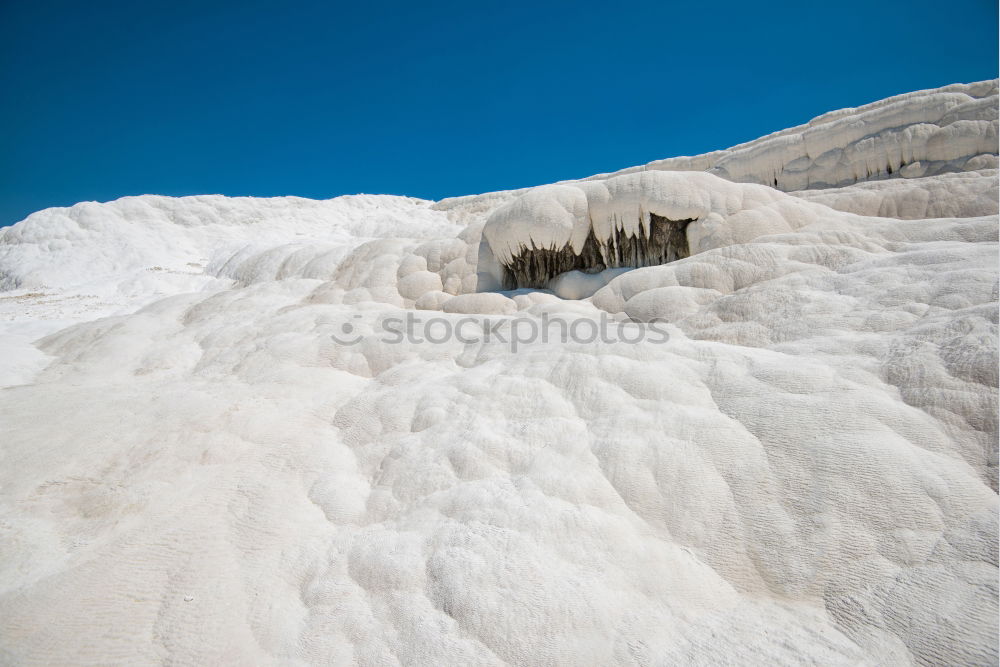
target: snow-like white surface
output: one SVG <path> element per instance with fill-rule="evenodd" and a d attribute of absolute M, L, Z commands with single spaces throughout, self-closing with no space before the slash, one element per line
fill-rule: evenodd
<path fill-rule="evenodd" d="M 359 196 L 328 200 L 134 197 L 37 213 L 0 234 L 0 661 L 6 664 L 995 664 L 997 659 L 997 259 L 996 81 L 911 94 L 830 115 L 734 149 L 541 188 L 432 202 L 397 197 Z M 639 231 L 652 214 L 687 220 L 691 257 L 662 266 L 558 275 L 545 290 L 496 291 L 499 265 L 522 247 L 580 247 L 586 236 Z M 448 326 L 491 324 L 508 337 L 529 324 L 659 323 L 669 340 L 522 343 L 516 352 L 502 338 L 388 343 L 378 322 L 410 315 Z"/>
<path fill-rule="evenodd" d="M 848 185 L 856 182 L 902 175 L 908 178 L 975 169 L 997 168 L 997 80 L 906 93 L 856 108 L 847 108 L 823 114 L 804 125 L 780 131 L 732 148 L 692 157 L 671 158 L 616 172 L 620 174 L 646 170 L 684 170 L 709 171 L 729 180 L 770 185 L 785 191 Z"/>

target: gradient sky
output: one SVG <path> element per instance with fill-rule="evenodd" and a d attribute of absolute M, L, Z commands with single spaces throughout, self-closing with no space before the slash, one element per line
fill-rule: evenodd
<path fill-rule="evenodd" d="M 356 192 L 403 194 L 434 199 L 581 177 L 666 157 L 716 150 L 803 122 L 823 112 L 917 89 L 997 77 L 997 5 L 995 0 L 907 1 L 814 3 L 628 2 L 537 2 L 339 3 L 142 1 L 108 2 L 0 0 L 0 225 L 12 223 L 41 208 L 143 193 L 329 197 Z"/>

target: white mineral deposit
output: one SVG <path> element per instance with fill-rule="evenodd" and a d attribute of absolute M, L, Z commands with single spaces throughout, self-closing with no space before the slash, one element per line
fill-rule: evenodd
<path fill-rule="evenodd" d="M 362 194 L 327 200 L 141 196 L 39 211 L 0 232 L 0 656 L 2 664 L 360 665 L 996 665 L 997 659 L 998 216 L 997 80 L 920 91 L 837 112 L 729 149 L 531 189 L 432 201 Z M 589 338 L 600 325 L 622 336 Z"/>

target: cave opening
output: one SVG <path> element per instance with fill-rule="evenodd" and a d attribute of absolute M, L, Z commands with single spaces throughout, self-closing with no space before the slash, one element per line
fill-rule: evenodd
<path fill-rule="evenodd" d="M 534 288 L 544 288 L 551 279 L 563 273 L 575 270 L 587 273 L 598 273 L 610 268 L 635 268 L 660 265 L 688 257 L 690 253 L 686 235 L 686 228 L 694 219 L 673 220 L 651 213 L 648 237 L 645 227 L 640 225 L 637 233 L 632 235 L 616 227 L 607 242 L 599 242 L 591 228 L 580 254 L 576 254 L 569 245 L 559 249 L 528 247 L 522 245 L 519 252 L 507 264 L 503 264 L 503 289 Z"/>

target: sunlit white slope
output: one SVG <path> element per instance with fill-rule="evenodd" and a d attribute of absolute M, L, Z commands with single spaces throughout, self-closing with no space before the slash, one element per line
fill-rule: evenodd
<path fill-rule="evenodd" d="M 785 191 L 841 186 L 862 181 L 900 176 L 908 178 L 997 167 L 996 151 L 998 130 L 997 81 L 992 80 L 907 93 L 855 108 L 847 108 L 823 114 L 804 125 L 780 131 L 738 146 L 693 157 L 671 158 L 620 171 L 614 174 L 648 170 L 688 170 L 707 171 L 733 181 L 766 184 Z"/>
<path fill-rule="evenodd" d="M 695 172 L 649 169 L 528 190 L 432 202 L 363 195 L 326 201 L 142 197 L 42 211 L 0 234 L 0 460 L 0 661 L 5 664 L 714 665 L 977 665 L 997 662 L 997 190 L 994 81 L 905 96 L 842 112 L 714 157 Z M 580 249 L 580 238 L 633 238 L 654 216 L 685 220 L 690 256 L 665 265 L 557 275 L 547 290 L 495 291 L 499 267 L 526 246 Z M 938 127 L 902 134 L 927 175 L 828 180 L 839 187 L 785 193 L 767 185 L 768 170 L 800 143 L 846 154 L 860 149 L 859 131 L 885 138 L 893 123 Z M 451 324 L 487 317 L 508 340 L 518 322 L 659 322 L 669 341 L 534 343 L 387 341 L 379 321 L 409 315 Z M 960 121 L 972 136 L 934 148 L 933 134 Z M 820 160 L 797 174 L 842 173 Z M 936 160 L 935 150 L 976 155 Z M 779 187 L 795 169 L 777 169 Z"/>
<path fill-rule="evenodd" d="M 326 276 L 347 254 L 368 239 L 430 239 L 452 236 L 460 230 L 441 213 L 429 209 L 430 202 L 404 197 L 356 195 L 321 201 L 290 197 L 265 199 L 206 196 L 174 198 L 155 196 L 127 197 L 105 204 L 86 202 L 67 208 L 43 209 L 15 226 L 0 229 L 0 339 L 11 353 L 0 357 L 0 386 L 22 382 L 46 360 L 30 342 L 42 335 L 76 322 L 130 312 L 151 301 L 171 294 L 222 289 L 247 280 L 280 278 L 284 276 Z"/>

